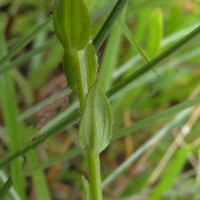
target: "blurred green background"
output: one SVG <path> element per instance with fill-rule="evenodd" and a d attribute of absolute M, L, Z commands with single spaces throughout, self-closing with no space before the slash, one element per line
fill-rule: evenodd
<path fill-rule="evenodd" d="M 141 200 L 146 199 L 155 200 L 166 199 L 173 200 L 200 199 L 200 169 L 199 150 L 200 140 L 199 135 L 200 125 L 199 120 L 200 110 L 198 99 L 192 103 L 188 99 L 198 98 L 200 92 L 199 78 L 200 74 L 200 51 L 199 42 L 200 36 L 197 36 L 159 64 L 153 70 L 146 73 L 121 90 L 110 100 L 114 117 L 113 128 L 113 139 L 110 145 L 101 155 L 101 167 L 105 199 L 112 200 Z M 12 0 L 0 0 L 0 27 L 1 31 L 0 48 L 0 151 L 2 161 L 24 146 L 31 145 L 32 138 L 39 133 L 43 133 L 59 121 L 59 117 L 64 111 L 67 116 L 73 114 L 73 107 L 77 97 L 70 91 L 62 74 L 62 49 L 54 34 L 51 18 L 53 10 L 54 1 Z M 142 67 L 146 62 L 138 51 L 137 44 L 150 60 L 151 60 L 200 25 L 200 0 L 170 0 L 166 1 L 130 0 L 128 4 L 97 53 L 99 61 L 99 78 L 106 91 Z M 0 190 L 5 191 L 5 182 L 10 175 L 20 182 L 5 194 L 5 199 L 42 199 L 77 200 L 82 198 L 81 174 L 87 177 L 86 164 L 76 147 L 76 137 L 79 121 L 75 119 L 74 123 L 62 129 L 58 126 L 53 130 L 53 134 L 44 142 L 27 153 L 25 159 L 21 157 L 7 167 L 1 168 L 0 181 Z M 84 0 L 92 16 L 94 39 L 117 0 L 104 0 L 100 1 L 90 0 Z M 123 169 L 117 178 L 112 174 L 117 169 Z M 123 166 L 125 161 L 130 162 L 127 166 Z M 112 182 L 107 179 L 112 176 Z M 169 110 L 176 107 L 176 111 Z M 19 168 L 23 163 L 23 170 Z M 180 104 L 185 106 L 175 107 Z"/>

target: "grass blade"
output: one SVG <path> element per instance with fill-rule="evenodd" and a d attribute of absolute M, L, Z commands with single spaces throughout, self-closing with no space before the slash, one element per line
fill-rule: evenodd
<path fill-rule="evenodd" d="M 0 192 L 0 199 L 3 200 L 9 191 L 12 186 L 12 180 L 10 176 L 4 185 Z"/>
<path fill-rule="evenodd" d="M 50 21 L 49 19 L 47 20 L 36 28 L 30 33 L 21 40 L 11 49 L 9 51 L 5 56 L 4 55 L 0 61 L 0 65 L 4 64 L 5 62 L 9 61 L 10 57 L 11 58 L 20 50 L 31 41 L 36 34 L 44 28 L 45 28 L 45 27 Z"/>
<path fill-rule="evenodd" d="M 162 10 L 160 9 L 156 9 L 152 14 L 150 22 L 149 35 L 147 43 L 147 51 L 150 58 L 151 58 L 155 57 L 158 53 L 160 49 L 161 43 L 161 41 L 163 37 L 163 21 Z"/>
<path fill-rule="evenodd" d="M 177 176 L 180 172 L 183 167 L 183 166 L 187 160 L 187 156 L 190 151 L 189 147 L 185 145 L 178 149 L 173 159 L 170 164 L 165 171 L 165 173 L 162 178 L 159 182 L 158 186 L 156 186 L 154 191 L 150 196 L 150 200 L 161 199 L 162 195 L 168 190 L 173 183 L 173 182 Z"/>
<path fill-rule="evenodd" d="M 141 120 L 128 127 L 123 128 L 118 130 L 113 133 L 113 137 L 112 139 L 114 140 L 124 136 L 131 132 L 135 131 L 153 123 L 166 118 L 180 111 L 196 105 L 199 103 L 200 99 L 200 97 L 196 97 L 195 99 L 191 100 L 184 101 L 184 102 L 172 107 L 165 110 L 159 113 L 149 117 Z"/>
<path fill-rule="evenodd" d="M 9 138 L 9 150 L 11 150 L 19 146 L 22 138 L 21 131 L 21 127 L 17 120 L 18 113 L 17 104 L 17 99 L 15 91 L 15 87 L 12 79 L 10 73 L 6 73 L 0 76 L 0 97 L 1 101 L 2 115 L 4 120 L 5 128 Z M 14 186 L 14 187 L 21 198 L 25 198 L 25 182 L 23 176 L 22 164 L 21 160 L 17 159 L 12 163 L 11 168 L 11 175 Z M 0 34 L 0 39 L 2 46 L 1 50 L 0 51 L 0 56 L 4 55 L 6 52 L 6 44 L 4 38 L 2 34 Z"/>
<path fill-rule="evenodd" d="M 128 0 L 118 0 L 118 1 L 108 17 L 104 24 L 95 38 L 93 42 L 94 45 L 96 49 L 99 49 L 102 43 L 105 39 L 113 26 L 117 19 L 128 2 Z"/>
<path fill-rule="evenodd" d="M 155 66 L 166 58 L 177 50 L 184 46 L 185 44 L 195 37 L 200 33 L 200 26 L 197 27 L 197 28 L 193 30 L 193 31 L 177 42 L 169 48 L 159 55 L 146 64 L 134 73 L 132 74 L 124 80 L 119 83 L 110 90 L 109 89 L 108 95 L 111 96 L 118 92 L 123 88 L 141 76 L 150 70 Z"/>
<path fill-rule="evenodd" d="M 112 31 L 107 44 L 103 58 L 103 60 L 100 68 L 99 79 L 104 89 L 107 90 L 109 89 L 112 81 L 112 76 L 117 63 L 119 51 L 120 50 L 121 32 L 121 31 L 118 26 L 115 26 Z"/>

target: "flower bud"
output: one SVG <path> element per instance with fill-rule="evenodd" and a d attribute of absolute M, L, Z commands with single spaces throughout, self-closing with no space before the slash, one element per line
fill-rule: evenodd
<path fill-rule="evenodd" d="M 72 49 L 80 50 L 84 48 L 86 46 L 90 39 L 91 31 L 91 22 L 89 14 L 87 9 L 84 3 L 84 0 L 56 0 L 55 5 L 53 16 L 53 22 L 55 33 L 57 37 L 65 49 Z"/>
<path fill-rule="evenodd" d="M 105 149 L 108 145 L 111 137 L 112 127 L 112 115 L 109 103 L 105 94 L 99 83 L 95 83 L 90 89 L 87 96 L 86 101 L 85 109 L 81 120 L 78 137 L 79 143 L 82 150 L 86 150 L 88 152 L 93 152 L 98 154 Z"/>

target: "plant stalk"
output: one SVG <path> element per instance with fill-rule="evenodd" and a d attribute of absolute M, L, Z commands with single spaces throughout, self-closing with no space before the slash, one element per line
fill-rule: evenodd
<path fill-rule="evenodd" d="M 100 167 L 99 154 L 97 154 L 93 152 L 87 152 L 87 158 L 89 167 L 90 181 L 90 185 L 91 189 L 92 197 L 93 200 L 103 200 L 102 194 L 101 177 Z"/>

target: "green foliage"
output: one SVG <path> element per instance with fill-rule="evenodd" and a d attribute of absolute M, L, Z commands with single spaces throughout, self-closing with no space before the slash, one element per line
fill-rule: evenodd
<path fill-rule="evenodd" d="M 19 200 L 22 196 L 26 199 L 34 198 L 41 199 L 66 199 L 79 199 L 83 197 L 80 176 L 84 174 L 82 182 L 85 194 L 85 199 L 150 199 L 169 200 L 176 199 L 185 200 L 189 198 L 198 200 L 200 195 L 197 169 L 199 146 L 199 69 L 199 36 L 195 38 L 200 33 L 199 22 L 199 5 L 198 0 L 191 1 L 187 0 L 150 1 L 146 0 L 107 0 L 97 1 L 93 0 L 63 1 L 56 0 L 56 5 L 53 1 L 15 0 L 2 0 L 0 4 L 1 30 L 0 50 L 1 54 L 0 63 L 0 166 L 0 198 Z M 67 107 L 62 113 L 58 105 L 55 110 L 51 111 L 52 119 L 46 119 L 47 114 L 43 113 L 46 123 L 39 131 L 34 128 L 37 123 L 39 110 L 65 95 Z M 62 71 L 62 64 L 70 88 L 64 89 L 54 88 L 47 98 L 41 100 L 38 96 L 45 94 L 48 89 L 47 79 L 51 81 Z M 185 133 L 183 141 L 179 147 L 176 142 L 178 135 Z M 51 18 L 51 12 L 55 29 L 55 33 L 62 45 L 55 39 Z M 171 144 L 176 145 L 176 153 L 170 154 Z M 155 65 L 159 77 L 148 71 L 155 70 Z M 111 140 L 111 131 L 112 122 L 114 126 Z M 110 105 L 114 116 L 110 117 Z M 80 143 L 83 149 L 74 147 Z M 79 132 L 77 137 L 73 137 L 75 132 Z M 106 191 L 101 195 L 101 188 Z M 77 96 L 80 101 L 80 108 L 77 100 Z M 103 150 L 100 159 L 98 154 Z M 66 8 L 71 12 L 64 12 Z M 51 82 L 51 86 L 58 85 Z M 123 9 L 123 18 L 120 16 Z M 84 139 L 80 139 L 80 134 Z M 101 175 L 103 179 L 101 184 Z M 104 149 L 109 144 L 108 148 Z"/>

